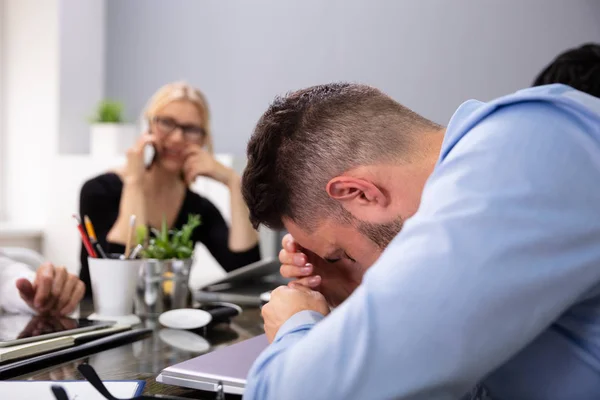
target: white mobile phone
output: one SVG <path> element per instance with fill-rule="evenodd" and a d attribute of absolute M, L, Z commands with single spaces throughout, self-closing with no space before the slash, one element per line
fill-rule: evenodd
<path fill-rule="evenodd" d="M 146 169 L 150 169 L 151 167 L 156 161 L 158 154 L 155 147 L 152 143 L 146 143 L 144 146 L 143 152 L 144 164 L 146 168 Z"/>

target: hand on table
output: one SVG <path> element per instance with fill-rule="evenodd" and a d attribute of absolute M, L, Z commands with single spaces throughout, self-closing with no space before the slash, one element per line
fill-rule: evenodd
<path fill-rule="evenodd" d="M 76 275 L 68 273 L 65 267 L 55 267 L 50 263 L 44 263 L 38 269 L 33 283 L 24 278 L 17 280 L 16 285 L 21 297 L 26 303 L 31 308 L 38 313 L 44 315 L 67 315 L 73 312 L 83 297 L 85 290 L 85 285 Z"/>
<path fill-rule="evenodd" d="M 279 254 L 279 259 L 282 264 L 280 271 L 281 275 L 286 278 L 295 279 L 293 282 L 318 291 L 322 293 L 330 306 L 335 307 L 347 299 L 350 295 L 361 283 L 363 272 L 359 270 L 345 267 L 341 262 L 335 265 L 328 262 L 311 252 L 301 247 L 293 238 L 290 234 L 286 234 L 282 241 L 283 248 Z"/>
<path fill-rule="evenodd" d="M 271 344 L 280 328 L 291 316 L 301 311 L 310 310 L 318 312 L 326 316 L 329 312 L 329 307 L 323 295 L 302 285 L 291 282 L 288 286 L 280 286 L 271 292 L 270 301 L 262 307 L 261 311 L 264 321 L 264 327 L 266 335 Z"/>

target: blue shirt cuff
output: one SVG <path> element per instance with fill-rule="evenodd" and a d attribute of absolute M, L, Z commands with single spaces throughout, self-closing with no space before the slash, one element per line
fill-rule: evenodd
<path fill-rule="evenodd" d="M 274 342 L 278 341 L 287 334 L 296 332 L 302 330 L 309 330 L 313 326 L 324 318 L 324 315 L 318 312 L 310 310 L 304 310 L 306 311 L 301 311 L 295 314 L 291 317 L 281 326 L 276 335 Z"/>

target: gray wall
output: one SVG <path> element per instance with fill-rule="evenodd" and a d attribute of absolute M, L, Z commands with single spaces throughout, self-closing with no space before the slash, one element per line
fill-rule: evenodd
<path fill-rule="evenodd" d="M 105 15 L 105 0 L 59 0 L 59 83 L 60 89 L 59 118 L 59 136 L 58 149 L 60 154 L 85 153 L 89 152 L 90 124 L 89 119 L 93 114 L 99 102 L 104 97 L 105 85 L 105 28 L 106 24 Z"/>
<path fill-rule="evenodd" d="M 201 88 L 207 95 L 213 111 L 213 126 L 217 151 L 242 155 L 254 124 L 274 95 L 305 86 L 335 80 L 359 81 L 377 86 L 408 106 L 441 123 L 445 123 L 459 104 L 469 98 L 487 100 L 529 85 L 537 73 L 560 51 L 587 41 L 600 41 L 600 2 L 593 0 L 514 0 L 501 2 L 489 0 L 328 0 L 256 0 L 252 1 L 138 0 L 108 0 L 106 13 L 106 95 L 126 101 L 130 118 L 137 118 L 146 100 L 158 86 L 173 80 L 184 79 Z"/>

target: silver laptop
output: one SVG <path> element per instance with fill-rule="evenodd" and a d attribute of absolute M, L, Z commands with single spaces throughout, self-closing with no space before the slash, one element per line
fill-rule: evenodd
<path fill-rule="evenodd" d="M 270 258 L 258 261 L 232 271 L 228 273 L 223 277 L 215 281 L 205 285 L 203 289 L 220 285 L 230 284 L 263 278 L 269 275 L 278 273 L 281 266 L 281 263 L 276 258 Z"/>
<path fill-rule="evenodd" d="M 244 306 L 252 306 L 257 307 L 261 305 L 261 294 L 268 292 L 281 285 L 286 285 L 290 279 L 285 279 L 279 275 L 280 263 L 277 259 L 272 258 L 253 263 L 233 271 L 217 281 L 212 282 L 197 290 L 192 292 L 194 300 L 201 303 L 222 302 L 228 302 Z"/>
<path fill-rule="evenodd" d="M 165 384 L 215 392 L 219 390 L 220 384 L 224 393 L 242 395 L 246 385 L 246 377 L 252 365 L 262 351 L 269 345 L 265 334 L 225 347 L 164 369 L 155 380 Z"/>

